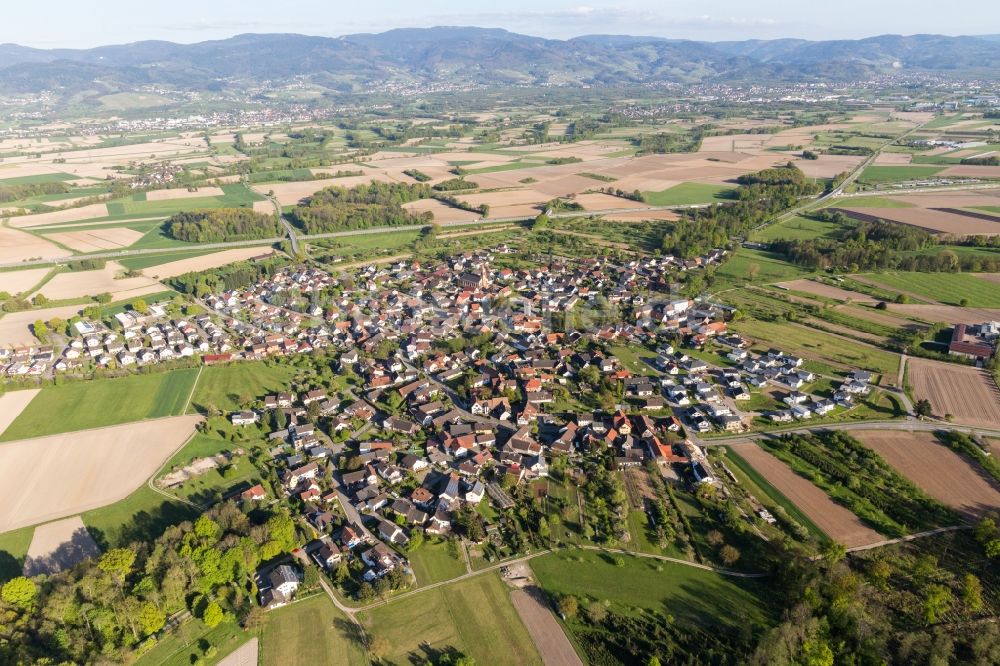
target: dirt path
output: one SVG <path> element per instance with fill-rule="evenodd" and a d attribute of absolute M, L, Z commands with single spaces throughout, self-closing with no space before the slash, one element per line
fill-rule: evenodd
<path fill-rule="evenodd" d="M 545 601 L 544 596 L 539 588 L 532 586 L 514 591 L 510 594 L 512 602 L 534 643 L 546 666 L 583 666 L 583 662 L 578 655 Z"/>

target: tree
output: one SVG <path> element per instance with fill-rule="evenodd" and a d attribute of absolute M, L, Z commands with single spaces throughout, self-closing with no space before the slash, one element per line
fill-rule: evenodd
<path fill-rule="evenodd" d="M 824 557 L 830 566 L 831 566 L 843 560 L 847 553 L 846 548 L 842 543 L 830 542 L 823 552 Z"/>
<path fill-rule="evenodd" d="M 112 302 L 112 295 L 106 291 L 102 293 L 98 294 L 93 297 L 96 302 L 103 305 Z"/>
<path fill-rule="evenodd" d="M 970 573 L 966 573 L 962 579 L 961 597 L 963 602 L 968 610 L 973 613 L 979 612 L 983 608 L 982 591 L 982 585 L 979 579 L 974 575 Z"/>
<path fill-rule="evenodd" d="M 49 330 L 45 323 L 41 320 L 36 320 L 33 325 L 33 333 L 40 341 L 45 342 L 47 341 Z"/>
<path fill-rule="evenodd" d="M 11 605 L 21 608 L 29 608 L 34 602 L 37 595 L 37 588 L 35 583 L 31 579 L 21 576 L 12 579 L 3 585 L 0 589 L 0 597 L 5 602 Z"/>
<path fill-rule="evenodd" d="M 571 618 L 576 617 L 579 607 L 578 599 L 572 595 L 563 595 L 558 602 L 558 608 L 561 615 L 566 618 Z"/>
<path fill-rule="evenodd" d="M 142 629 L 144 635 L 151 635 L 156 633 L 163 628 L 166 618 L 164 613 L 151 601 L 147 601 L 141 607 L 138 616 L 139 625 Z"/>
<path fill-rule="evenodd" d="M 930 625 L 936 622 L 950 608 L 952 601 L 952 594 L 949 588 L 940 584 L 933 584 L 928 587 L 925 596 L 923 604 L 923 616 L 926 624 Z"/>
<path fill-rule="evenodd" d="M 930 402 L 926 399 L 919 399 L 914 406 L 915 412 L 918 417 L 930 417 L 934 413 Z"/>
<path fill-rule="evenodd" d="M 133 310 L 140 313 L 144 313 L 148 310 L 148 306 L 147 302 L 143 299 L 138 299 L 133 302 L 131 306 Z"/>
<path fill-rule="evenodd" d="M 130 574 L 136 558 L 136 553 L 127 548 L 115 548 L 104 553 L 99 560 L 98 565 L 99 569 L 112 576 L 121 583 Z"/>
<path fill-rule="evenodd" d="M 220 526 L 207 516 L 203 514 L 195 521 L 194 528 L 195 534 L 200 538 L 210 540 L 216 540 L 220 531 Z"/>
<path fill-rule="evenodd" d="M 731 545 L 725 545 L 719 550 L 720 557 L 727 566 L 730 566 L 736 562 L 740 557 L 740 551 Z"/>
<path fill-rule="evenodd" d="M 205 609 L 202 619 L 206 626 L 210 628 L 214 628 L 220 624 L 225 618 L 224 613 L 219 603 L 212 601 Z"/>

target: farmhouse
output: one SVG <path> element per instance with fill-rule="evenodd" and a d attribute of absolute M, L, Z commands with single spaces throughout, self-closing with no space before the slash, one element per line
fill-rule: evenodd
<path fill-rule="evenodd" d="M 949 347 L 949 354 L 975 359 L 987 360 L 993 356 L 993 345 L 990 340 L 995 341 L 1000 330 L 1000 322 L 990 322 L 973 327 L 968 327 L 964 324 L 955 325 Z"/>

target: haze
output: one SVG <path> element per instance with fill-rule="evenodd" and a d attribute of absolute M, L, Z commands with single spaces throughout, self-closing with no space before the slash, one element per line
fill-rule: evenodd
<path fill-rule="evenodd" d="M 817 12 L 814 4 L 787 0 L 764 0 L 753 4 L 734 0 L 690 1 L 637 0 L 622 4 L 614 2 L 575 2 L 539 3 L 529 0 L 512 0 L 502 5 L 480 1 L 428 0 L 419 4 L 394 0 L 349 5 L 315 0 L 289 0 L 279 3 L 261 0 L 220 0 L 207 3 L 200 0 L 183 0 L 153 5 L 117 0 L 102 1 L 99 12 L 92 5 L 62 0 L 46 4 L 28 3 L 5 7 L 5 19 L 0 28 L 0 41 L 44 48 L 78 48 L 155 39 L 187 43 L 227 37 L 244 32 L 295 32 L 326 36 L 409 27 L 444 25 L 469 25 L 504 28 L 530 35 L 558 38 L 597 33 L 634 34 L 701 40 L 727 40 L 787 37 L 814 39 L 856 38 L 887 33 L 983 34 L 987 26 L 1000 26 L 1000 5 L 976 0 L 955 0 L 944 13 L 938 4 L 926 0 L 904 3 L 848 0 L 838 3 L 836 12 Z"/>

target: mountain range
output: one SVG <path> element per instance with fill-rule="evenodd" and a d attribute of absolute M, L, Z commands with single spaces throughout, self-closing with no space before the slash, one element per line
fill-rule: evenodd
<path fill-rule="evenodd" d="M 352 91 L 384 83 L 430 83 L 443 81 L 491 85 L 630 84 L 653 82 L 755 82 L 847 81 L 890 72 L 927 72 L 957 77 L 1000 78 L 1000 36 L 885 35 L 855 40 L 817 41 L 791 39 L 709 42 L 612 35 L 589 35 L 566 40 L 545 39 L 497 29 L 438 27 L 422 29 L 399 29 L 377 34 L 356 34 L 334 38 L 287 34 L 244 34 L 227 39 L 188 44 L 148 41 L 86 49 L 38 49 L 11 44 L 0 44 L 0 92 L 76 91 L 93 90 L 110 92 L 157 84 L 194 90 L 303 79 L 332 90 Z"/>

